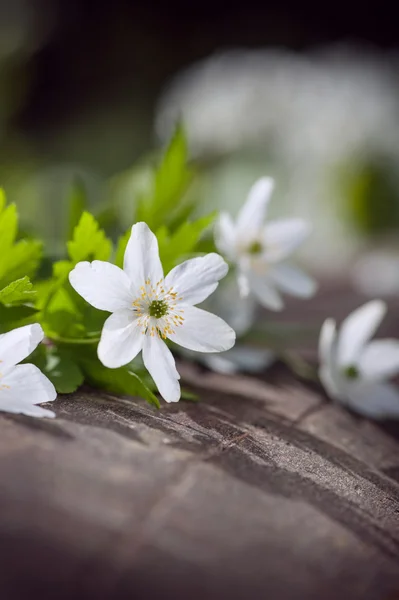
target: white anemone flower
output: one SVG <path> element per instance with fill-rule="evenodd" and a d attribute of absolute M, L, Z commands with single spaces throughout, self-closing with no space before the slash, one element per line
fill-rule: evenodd
<path fill-rule="evenodd" d="M 369 341 L 379 326 L 386 312 L 386 306 L 384 302 L 377 300 L 367 303 L 350 314 L 343 322 L 338 332 L 334 319 L 327 319 L 322 326 L 319 344 L 320 378 L 330 397 L 357 412 L 371 418 L 380 419 L 399 416 L 399 391 L 386 380 L 399 373 L 399 340 L 389 339 Z"/>
<path fill-rule="evenodd" d="M 230 261 L 236 265 L 238 273 L 238 282 L 241 294 L 245 296 L 251 292 L 261 304 L 267 308 L 277 311 L 284 307 L 280 291 L 303 299 L 311 297 L 316 291 L 316 282 L 298 268 L 285 261 L 306 238 L 310 232 L 310 224 L 300 218 L 281 220 L 264 223 L 268 206 L 274 186 L 273 178 L 264 177 L 255 182 L 250 190 L 246 201 L 239 213 L 235 224 L 229 214 L 222 212 L 215 227 L 215 242 L 218 249 Z"/>
<path fill-rule="evenodd" d="M 164 277 L 156 237 L 144 222 L 134 224 L 125 254 L 123 270 L 112 264 L 103 261 L 83 262 L 77 264 L 70 274 L 70 281 L 75 290 L 94 307 L 112 313 L 104 324 L 98 348 L 98 358 L 108 368 L 117 368 L 129 363 L 142 351 L 143 362 L 155 382 L 162 397 L 168 402 L 177 402 L 180 397 L 179 377 L 172 354 L 164 341 L 166 338 L 190 350 L 202 352 L 221 352 L 231 348 L 235 341 L 235 332 L 227 323 L 215 315 L 194 306 L 202 302 L 217 288 L 219 280 L 227 274 L 228 267 L 222 257 L 214 253 L 188 260 L 173 269 Z"/>
<path fill-rule="evenodd" d="M 44 333 L 39 323 L 18 328 L 0 335 L 0 411 L 37 417 L 44 417 L 55 418 L 55 413 L 37 405 L 46 402 L 54 401 L 57 395 L 54 386 L 46 376 L 34 364 L 18 364 L 32 353 L 43 339 Z"/>

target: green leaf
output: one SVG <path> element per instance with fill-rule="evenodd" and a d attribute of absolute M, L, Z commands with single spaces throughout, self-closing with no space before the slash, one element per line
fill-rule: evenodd
<path fill-rule="evenodd" d="M 94 217 L 89 212 L 84 212 L 82 215 L 78 224 L 74 229 L 73 238 L 67 245 L 69 255 L 74 264 L 86 260 L 92 261 L 95 260 L 101 260 L 105 261 L 109 260 L 112 250 L 112 243 L 106 236 L 103 230 L 100 229 L 98 224 Z"/>
<path fill-rule="evenodd" d="M 155 395 L 145 384 L 138 375 L 127 367 L 115 369 L 109 369 L 103 366 L 98 359 L 84 360 L 81 361 L 81 366 L 84 372 L 87 382 L 94 386 L 105 390 L 112 393 L 125 395 L 140 396 L 156 408 L 160 408 L 160 404 L 158 399 Z"/>
<path fill-rule="evenodd" d="M 84 376 L 81 369 L 74 359 L 70 351 L 53 347 L 51 348 L 41 345 L 29 360 L 38 366 L 41 370 L 53 383 L 58 393 L 65 394 L 74 392 L 84 383 Z"/>
<path fill-rule="evenodd" d="M 72 239 L 74 231 L 80 220 L 84 211 L 87 207 L 87 195 L 82 179 L 78 178 L 73 183 L 69 195 L 69 214 L 68 225 L 67 240 Z"/>
<path fill-rule="evenodd" d="M 192 178 L 192 170 L 187 166 L 188 154 L 186 137 L 182 126 L 179 124 L 164 154 L 160 164 L 154 174 L 150 193 L 144 195 L 139 199 L 136 212 L 136 220 L 146 222 L 152 230 L 157 230 L 161 225 L 169 222 L 173 217 L 174 212 L 179 209 L 184 194 Z"/>
<path fill-rule="evenodd" d="M 12 329 L 17 326 L 21 325 L 20 321 L 30 320 L 33 315 L 37 314 L 37 309 L 33 307 L 24 305 L 16 306 L 5 306 L 2 304 L 0 304 L 0 331 L 1 333 Z"/>
<path fill-rule="evenodd" d="M 39 265 L 42 254 L 42 243 L 37 241 L 25 239 L 15 242 L 18 231 L 18 217 L 15 205 L 6 206 L 6 201 L 4 192 L 0 189 L 0 287 L 6 286 L 15 280 L 27 276 L 32 277 L 35 273 Z"/>
<path fill-rule="evenodd" d="M 119 238 L 116 251 L 115 259 L 115 263 L 118 267 L 123 268 L 124 256 L 127 245 L 130 238 L 131 233 L 131 229 L 129 229 L 124 235 Z"/>
<path fill-rule="evenodd" d="M 11 283 L 0 291 L 0 302 L 6 305 L 15 304 L 23 304 L 27 302 L 33 302 L 37 293 L 33 290 L 33 286 L 28 277 L 24 277 L 15 281 Z"/>
<path fill-rule="evenodd" d="M 181 225 L 174 234 L 168 236 L 166 228 L 162 228 L 157 231 L 157 235 L 159 246 L 161 261 L 163 265 L 165 273 L 169 272 L 175 265 L 194 251 L 203 233 L 211 224 L 215 217 L 215 213 L 191 222 L 186 222 Z"/>

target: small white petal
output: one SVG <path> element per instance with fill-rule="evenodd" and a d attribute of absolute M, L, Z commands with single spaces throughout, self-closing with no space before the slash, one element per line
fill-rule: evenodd
<path fill-rule="evenodd" d="M 310 298 L 315 294 L 317 287 L 316 281 L 298 268 L 294 266 L 286 264 L 279 264 L 270 270 L 270 276 L 280 290 L 297 297 L 306 298 Z"/>
<path fill-rule="evenodd" d="M 165 289 L 173 287 L 179 297 L 182 297 L 185 304 L 197 304 L 205 300 L 217 288 L 219 280 L 223 278 L 228 272 L 228 266 L 221 256 L 215 253 L 211 253 L 204 256 L 188 260 L 171 270 L 165 279 Z"/>
<path fill-rule="evenodd" d="M 303 242 L 308 236 L 311 230 L 311 226 L 307 221 L 300 219 L 290 219 L 271 222 L 265 226 L 263 233 L 263 241 L 265 245 L 265 258 L 270 262 L 278 262 L 286 258 L 294 252 Z"/>
<path fill-rule="evenodd" d="M 241 346 L 236 346 L 220 355 L 209 354 L 203 356 L 203 361 L 208 367 L 216 372 L 230 374 L 239 372 L 256 373 L 265 370 L 274 362 L 276 358 L 273 352 L 267 349 L 260 349 Z"/>
<path fill-rule="evenodd" d="M 157 238 L 144 221 L 133 225 L 131 235 L 125 252 L 124 261 L 124 270 L 128 275 L 137 295 L 139 295 L 139 291 L 145 280 L 150 279 L 153 286 L 161 279 L 163 279 L 163 271 L 160 259 Z"/>
<path fill-rule="evenodd" d="M 183 306 L 184 313 L 182 314 L 184 321 L 182 325 L 175 328 L 175 333 L 168 336 L 171 340 L 187 349 L 203 352 L 221 352 L 229 349 L 235 344 L 235 332 L 227 323 L 215 315 L 196 307 L 188 306 Z"/>
<path fill-rule="evenodd" d="M 206 303 L 202 307 L 203 309 L 216 314 L 229 323 L 239 337 L 248 331 L 254 323 L 256 311 L 257 303 L 253 296 L 242 296 L 240 295 L 236 277 L 232 275 L 222 281 L 216 291 Z"/>
<path fill-rule="evenodd" d="M 246 201 L 238 215 L 236 223 L 236 228 L 237 234 L 241 242 L 254 240 L 258 239 L 261 233 L 268 206 L 274 186 L 274 182 L 272 178 L 264 177 L 256 181 L 251 188 Z"/>
<path fill-rule="evenodd" d="M 322 364 L 319 369 L 319 377 L 322 384 L 329 397 L 335 400 L 343 401 L 345 397 L 345 392 L 342 383 L 342 379 L 338 375 L 336 369 L 330 369 L 326 364 Z"/>
<path fill-rule="evenodd" d="M 145 335 L 143 346 L 143 360 L 144 364 L 154 381 L 162 397 L 168 402 L 178 402 L 181 394 L 179 380 L 180 377 L 176 369 L 175 362 L 171 352 L 158 335 L 153 336 Z"/>
<path fill-rule="evenodd" d="M 250 286 L 248 277 L 245 273 L 241 272 L 240 272 L 237 277 L 237 281 L 239 292 L 241 298 L 245 298 L 249 296 L 250 292 Z"/>
<path fill-rule="evenodd" d="M 98 347 L 98 356 L 103 365 L 110 368 L 117 368 L 125 365 L 132 361 L 142 348 L 144 337 L 142 328 L 138 324 L 138 320 L 134 312 L 130 310 L 124 310 L 112 314 L 105 322 Z"/>
<path fill-rule="evenodd" d="M 55 414 L 52 411 L 36 406 L 37 404 L 54 401 L 57 395 L 54 386 L 46 376 L 35 366 L 31 364 L 25 364 L 14 367 L 5 377 L 1 378 L 0 401 L 0 410 L 17 414 L 23 414 L 31 416 L 55 418 Z"/>
<path fill-rule="evenodd" d="M 230 260 L 234 260 L 235 252 L 236 234 L 234 222 L 228 213 L 222 212 L 215 224 L 214 234 L 215 244 L 218 250 Z"/>
<path fill-rule="evenodd" d="M 3 375 L 11 368 L 29 356 L 44 338 L 44 333 L 40 325 L 36 323 L 15 329 L 9 332 L 0 335 L 0 370 Z"/>
<path fill-rule="evenodd" d="M 393 386 L 389 384 L 365 382 L 360 383 L 351 387 L 348 391 L 348 405 L 353 410 L 367 417 L 376 419 L 393 418 L 399 418 L 399 391 Z"/>
<path fill-rule="evenodd" d="M 378 299 L 367 303 L 354 311 L 344 320 L 340 328 L 338 341 L 337 358 L 339 366 L 343 367 L 356 364 L 361 351 L 370 338 L 374 335 L 386 312 L 386 304 Z"/>
<path fill-rule="evenodd" d="M 378 380 L 387 379 L 399 373 L 399 341 L 391 339 L 371 341 L 363 350 L 357 365 L 365 378 Z"/>
<path fill-rule="evenodd" d="M 281 297 L 279 293 L 275 288 L 272 281 L 268 276 L 264 277 L 257 276 L 256 274 L 251 274 L 249 277 L 249 283 L 250 289 L 261 305 L 271 310 L 278 311 L 282 310 L 284 305 Z"/>
<path fill-rule="evenodd" d="M 102 261 L 94 261 L 90 263 L 85 261 L 78 263 L 69 275 L 69 279 L 72 286 L 86 301 L 97 309 L 112 312 L 131 307 L 134 298 L 129 278 L 123 270 L 116 266 L 110 263 Z"/>
<path fill-rule="evenodd" d="M 319 359 L 320 363 L 324 364 L 330 367 L 335 361 L 335 357 L 337 336 L 336 323 L 333 319 L 329 318 L 330 319 L 325 320 L 322 326 L 319 339 Z"/>

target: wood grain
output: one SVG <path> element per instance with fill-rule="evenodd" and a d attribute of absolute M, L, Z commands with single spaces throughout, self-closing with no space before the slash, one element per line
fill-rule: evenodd
<path fill-rule="evenodd" d="M 156 412 L 143 403 L 86 390 L 56 401 L 57 421 L 41 421 L 13 415 L 0 415 L 0 600 L 51 599 L 187 598 L 231 598 L 314 599 L 393 600 L 399 596 L 399 444 L 389 430 L 358 418 L 327 402 L 320 388 L 297 381 L 284 367 L 274 368 L 267 382 L 249 377 L 216 375 L 189 364 L 179 365 L 185 380 L 201 395 L 201 403 L 179 403 Z"/>

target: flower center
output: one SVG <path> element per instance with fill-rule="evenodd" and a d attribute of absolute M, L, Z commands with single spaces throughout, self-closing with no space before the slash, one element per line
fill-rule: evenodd
<path fill-rule="evenodd" d="M 259 254 L 262 252 L 263 248 L 262 244 L 258 241 L 255 241 L 251 243 L 247 250 L 249 254 L 250 254 L 254 255 Z"/>
<path fill-rule="evenodd" d="M 162 278 L 154 286 L 148 278 L 140 289 L 140 296 L 133 301 L 132 306 L 138 318 L 137 322 L 138 326 L 142 328 L 142 334 L 147 334 L 153 336 L 158 335 L 163 338 L 175 333 L 176 328 L 184 323 L 184 310 L 179 307 L 179 303 L 183 300 L 173 288 L 166 289 Z"/>
<path fill-rule="evenodd" d="M 359 371 L 356 366 L 352 365 L 350 365 L 344 369 L 344 373 L 347 378 L 350 379 L 357 379 L 359 376 Z"/>
<path fill-rule="evenodd" d="M 148 307 L 149 315 L 158 319 L 168 314 L 168 305 L 166 301 L 162 299 L 163 300 L 153 300 Z"/>

